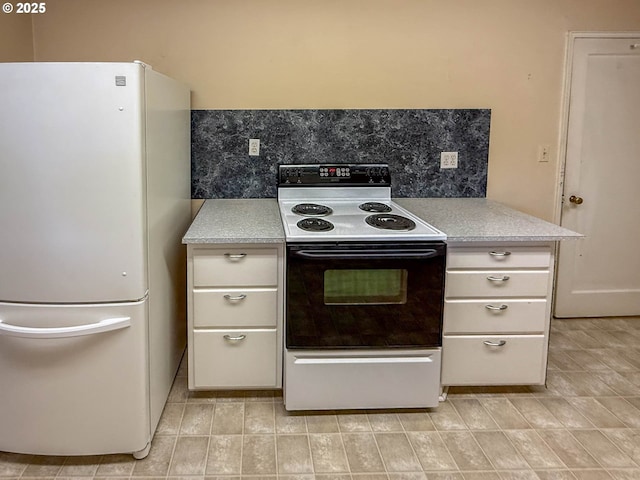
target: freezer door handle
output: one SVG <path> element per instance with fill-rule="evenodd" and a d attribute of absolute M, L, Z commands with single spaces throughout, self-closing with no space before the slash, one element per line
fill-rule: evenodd
<path fill-rule="evenodd" d="M 44 339 L 74 337 L 95 334 L 129 327 L 131 324 L 131 317 L 120 317 L 102 320 L 96 323 L 84 325 L 67 327 L 40 328 L 16 326 L 5 323 L 0 318 L 0 335 L 5 335 L 26 338 L 40 338 Z"/>

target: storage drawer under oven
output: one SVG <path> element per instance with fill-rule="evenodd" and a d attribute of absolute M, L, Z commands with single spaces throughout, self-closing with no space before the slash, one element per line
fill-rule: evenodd
<path fill-rule="evenodd" d="M 327 351 L 291 350 L 285 351 L 285 409 L 290 410 L 349 409 L 374 408 L 413 408 L 434 407 L 438 405 L 440 389 L 441 348 L 425 350 L 405 350 Z"/>

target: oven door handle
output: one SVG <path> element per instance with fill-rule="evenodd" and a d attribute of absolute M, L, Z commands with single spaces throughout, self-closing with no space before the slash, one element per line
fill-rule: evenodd
<path fill-rule="evenodd" d="M 382 251 L 373 249 L 369 250 L 359 250 L 338 249 L 334 250 L 298 250 L 289 252 L 291 256 L 309 259 L 327 260 L 328 259 L 352 259 L 356 260 L 361 259 L 390 259 L 395 260 L 414 259 L 427 259 L 445 255 L 443 251 L 438 249 L 411 250 L 401 249 L 390 249 Z"/>

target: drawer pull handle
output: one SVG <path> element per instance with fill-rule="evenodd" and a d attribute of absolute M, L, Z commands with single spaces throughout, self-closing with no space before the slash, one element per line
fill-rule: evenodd
<path fill-rule="evenodd" d="M 508 281 L 510 277 L 507 275 L 503 275 L 502 277 L 490 276 L 487 277 L 488 280 L 494 282 L 504 282 Z"/>
<path fill-rule="evenodd" d="M 246 257 L 247 254 L 245 253 L 234 254 L 228 253 L 223 254 L 229 259 L 232 260 L 236 261 Z"/>
<path fill-rule="evenodd" d="M 510 256 L 512 252 L 506 251 L 499 252 L 495 251 L 491 251 L 490 250 L 489 255 L 496 257 L 503 257 Z"/>
<path fill-rule="evenodd" d="M 234 302 L 244 300 L 247 296 L 248 295 L 242 294 L 237 296 L 233 296 L 226 294 L 225 293 L 224 297 L 227 301 Z"/>
<path fill-rule="evenodd" d="M 503 304 L 499 306 L 489 305 L 485 305 L 485 308 L 489 310 L 496 311 L 503 311 L 507 309 L 508 307 L 508 305 Z"/>
<path fill-rule="evenodd" d="M 505 340 L 501 340 L 497 342 L 494 342 L 487 340 L 483 342 L 486 345 L 492 347 L 501 347 L 505 345 L 506 343 L 506 341 Z"/>
<path fill-rule="evenodd" d="M 247 336 L 242 334 L 237 336 L 224 335 L 223 337 L 226 341 L 233 342 L 238 342 L 244 340 L 246 337 Z"/>

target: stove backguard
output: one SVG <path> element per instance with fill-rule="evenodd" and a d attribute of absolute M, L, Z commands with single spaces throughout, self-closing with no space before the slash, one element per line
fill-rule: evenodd
<path fill-rule="evenodd" d="M 352 187 L 391 187 L 391 181 L 389 169 L 387 164 L 311 164 L 307 165 L 280 165 L 278 173 L 278 188 L 297 187 L 311 187 L 316 186 L 325 187 L 329 186 Z"/>

